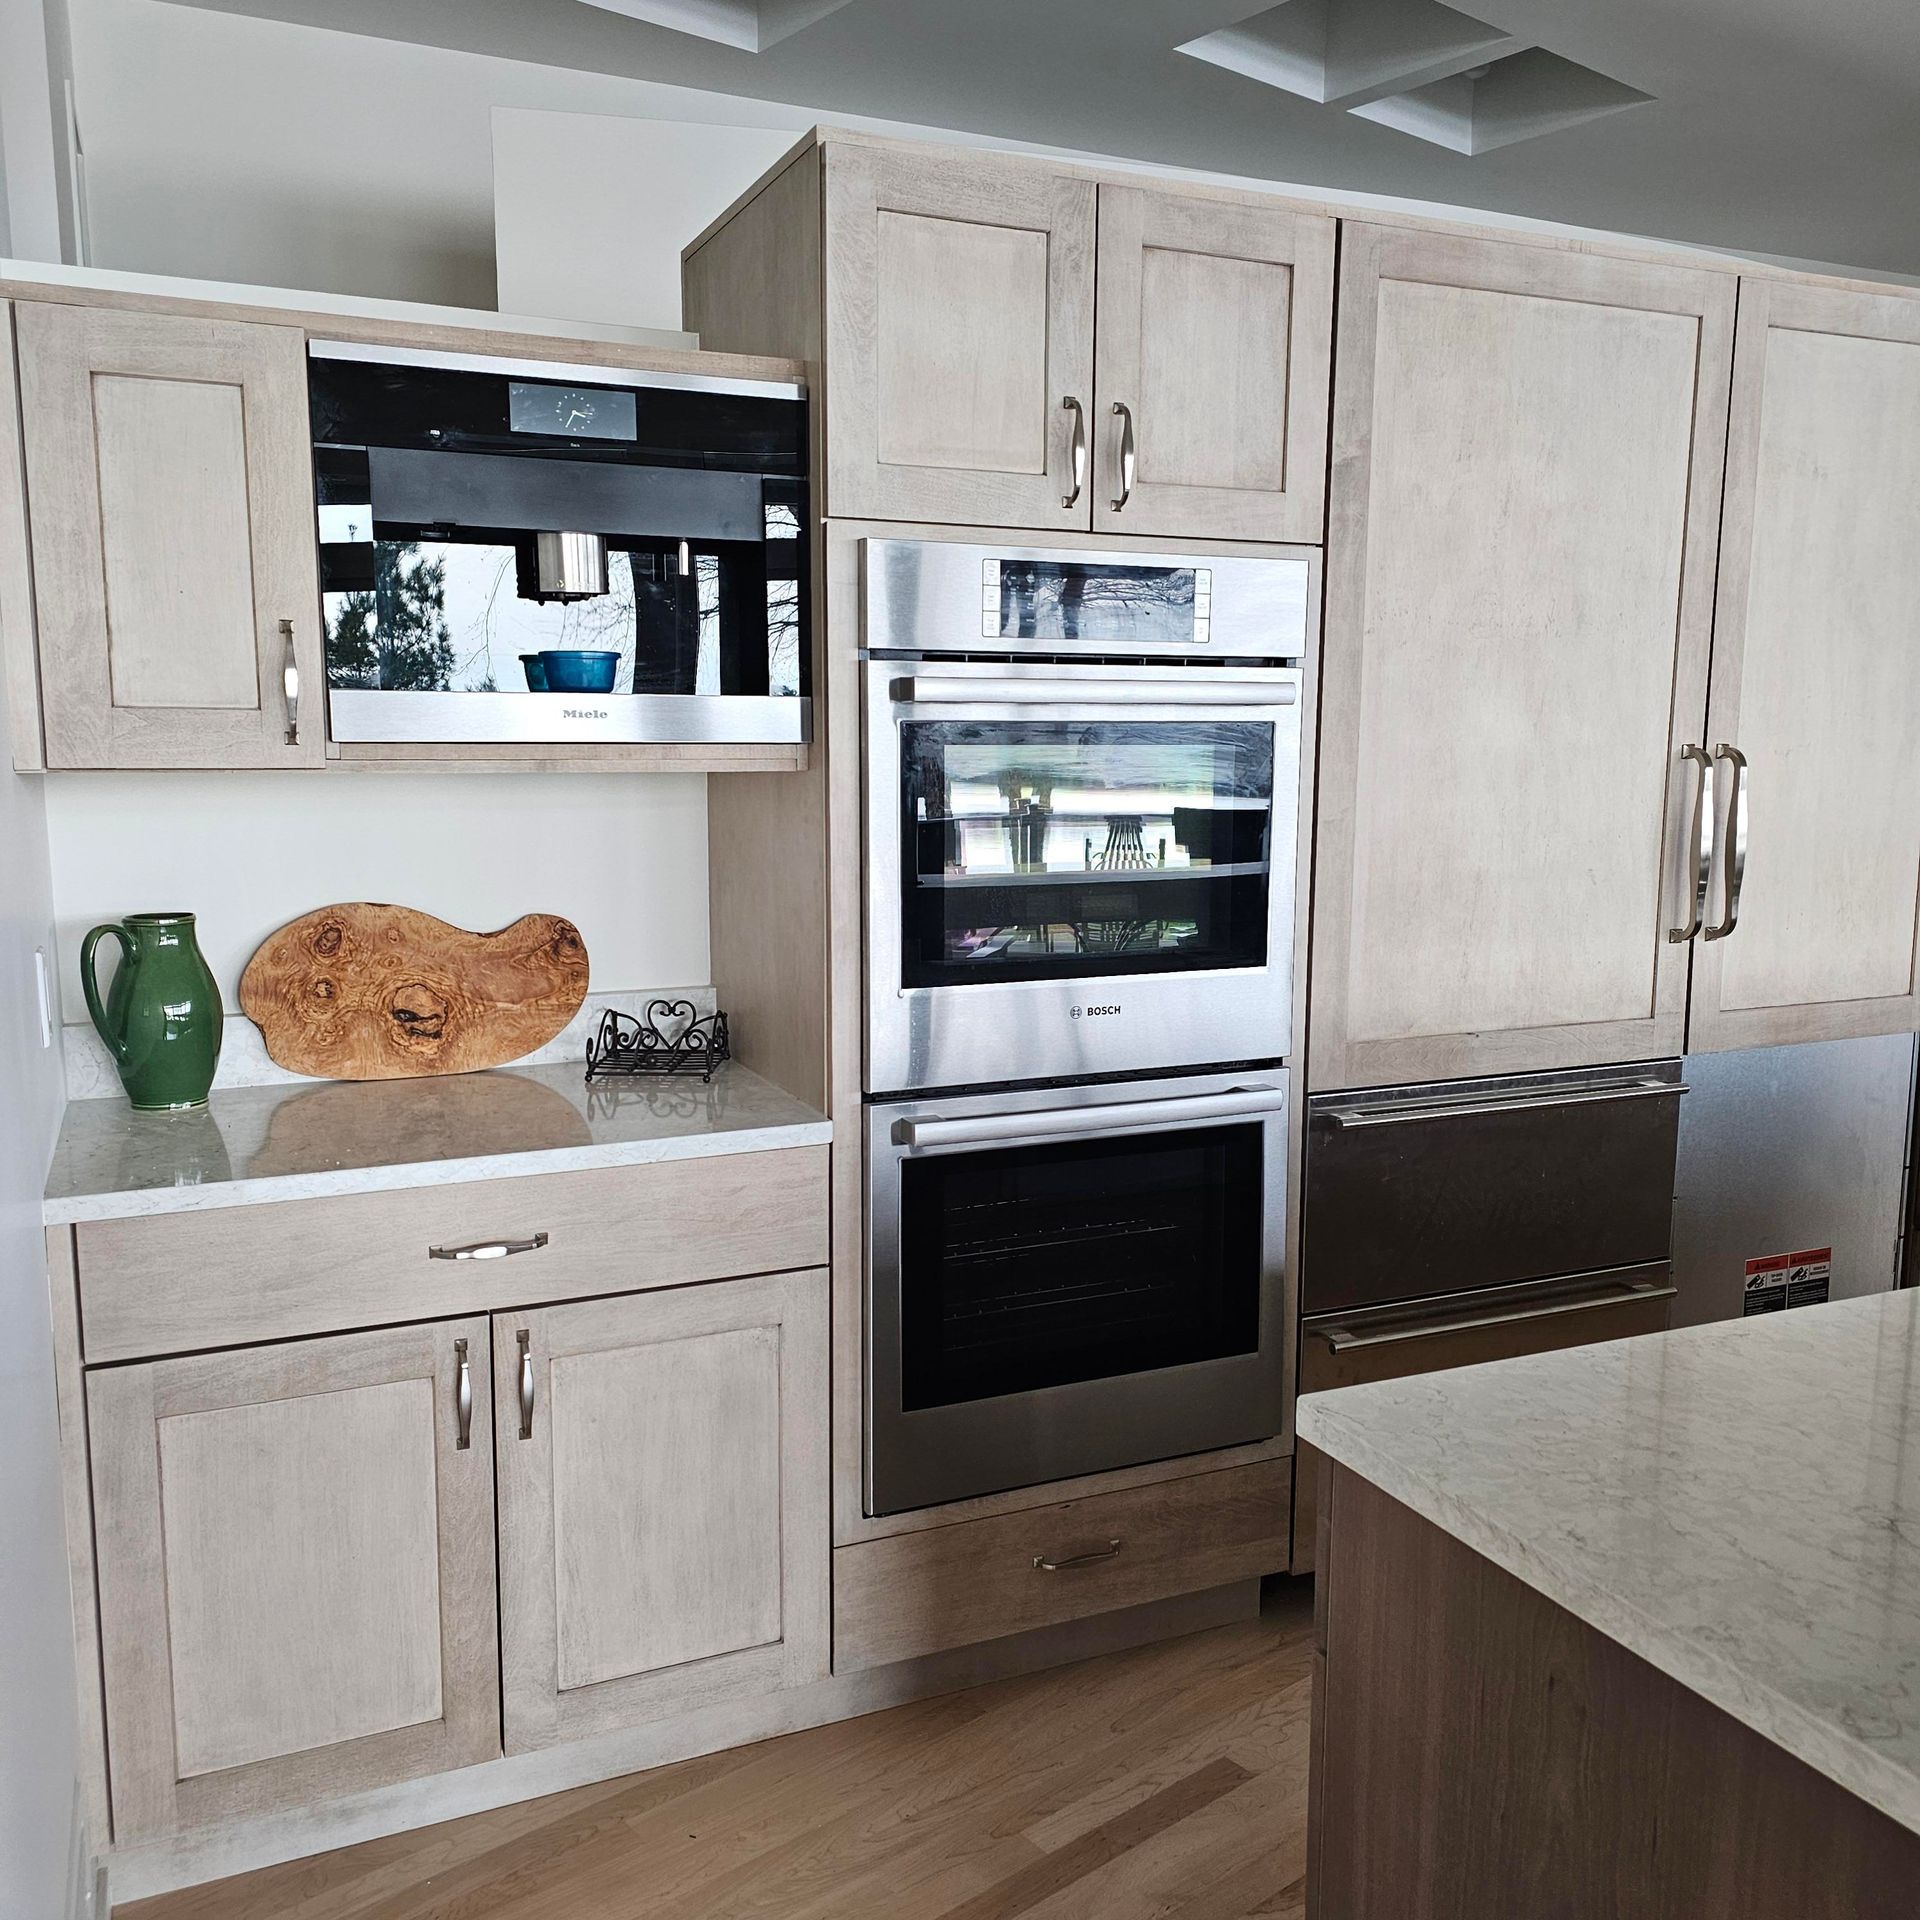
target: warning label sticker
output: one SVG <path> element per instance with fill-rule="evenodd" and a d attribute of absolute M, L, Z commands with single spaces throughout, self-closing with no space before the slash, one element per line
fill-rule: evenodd
<path fill-rule="evenodd" d="M 1742 1317 L 1829 1301 L 1833 1253 L 1830 1246 L 1750 1258 L 1745 1263 Z"/>

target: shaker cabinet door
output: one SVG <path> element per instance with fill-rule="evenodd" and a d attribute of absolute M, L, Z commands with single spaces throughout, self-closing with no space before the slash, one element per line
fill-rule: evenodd
<path fill-rule="evenodd" d="M 493 1478 L 486 1319 L 479 1318 L 99 1369 L 87 1378 L 114 1840 L 119 1843 L 460 1767 L 499 1753 Z"/>
<path fill-rule="evenodd" d="M 1686 913 L 1673 872 L 1685 832 L 1682 748 L 1697 744 L 1704 708 L 1735 290 L 1728 274 L 1600 259 L 1553 248 L 1351 226 L 1343 248 L 1320 748 L 1309 1077 L 1318 1089 L 1608 1062 L 1678 1052 L 1683 1036 L 1689 948 L 1666 934 Z"/>
<path fill-rule="evenodd" d="M 1102 185 L 1099 194 L 1093 527 L 1114 533 L 1320 543 L 1323 533 L 1333 292 L 1334 222 L 1329 218 L 1144 188 Z"/>
<path fill-rule="evenodd" d="M 837 516 L 1035 528 L 1088 528 L 1091 485 L 1086 469 L 1092 407 L 1095 186 L 1021 162 L 948 150 L 935 155 L 835 144 L 827 159 L 827 513 Z"/>
<path fill-rule="evenodd" d="M 1920 663 L 1920 300 L 1747 279 L 1740 297 L 1707 747 L 1733 746 L 1745 759 L 1747 847 L 1729 932 L 1696 943 L 1688 1045 L 1701 1051 L 1899 1032 L 1920 1026 L 1915 945 L 1920 899 Z M 1727 925 L 1731 872 L 1724 854 L 1706 916 L 1712 933 Z M 1731 764 L 1723 759 L 1723 805 L 1732 799 Z"/>
<path fill-rule="evenodd" d="M 503 1689 L 508 1751 L 536 1749 L 824 1677 L 828 1667 L 828 1590 L 826 1274 L 813 1270 L 495 1316 Z"/>
<path fill-rule="evenodd" d="M 323 668 L 303 337 L 298 328 L 24 301 L 15 311 L 47 755 L 50 767 L 312 767 L 324 761 Z"/>

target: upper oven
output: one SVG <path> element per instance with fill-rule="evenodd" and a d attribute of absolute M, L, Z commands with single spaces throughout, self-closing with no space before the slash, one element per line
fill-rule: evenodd
<path fill-rule="evenodd" d="M 1310 631 L 1314 561 L 1306 555 L 1254 560 L 1080 550 L 1046 553 L 870 539 L 865 550 L 865 854 L 867 901 L 867 1089 L 875 1093 L 1277 1059 L 1290 1051 L 1303 659 Z"/>

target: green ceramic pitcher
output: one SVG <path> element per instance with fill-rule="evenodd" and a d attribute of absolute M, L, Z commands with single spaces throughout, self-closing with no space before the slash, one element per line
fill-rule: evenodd
<path fill-rule="evenodd" d="M 84 937 L 80 958 L 82 985 L 91 1019 L 113 1056 L 133 1108 L 145 1111 L 190 1109 L 206 1104 L 221 1046 L 223 1015 L 218 988 L 197 944 L 192 913 L 145 913 L 96 927 Z M 103 1003 L 96 976 L 95 955 L 99 941 L 111 936 L 121 948 L 121 962 Z"/>

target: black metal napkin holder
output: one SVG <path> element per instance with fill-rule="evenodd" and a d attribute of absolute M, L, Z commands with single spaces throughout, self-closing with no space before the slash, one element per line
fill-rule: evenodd
<path fill-rule="evenodd" d="M 604 1011 L 597 1035 L 587 1043 L 587 1081 L 659 1075 L 696 1075 L 709 1082 L 716 1068 L 731 1057 L 726 1013 L 719 1011 L 700 1017 L 692 1001 L 657 999 L 649 1002 L 638 1019 L 611 1008 Z"/>

